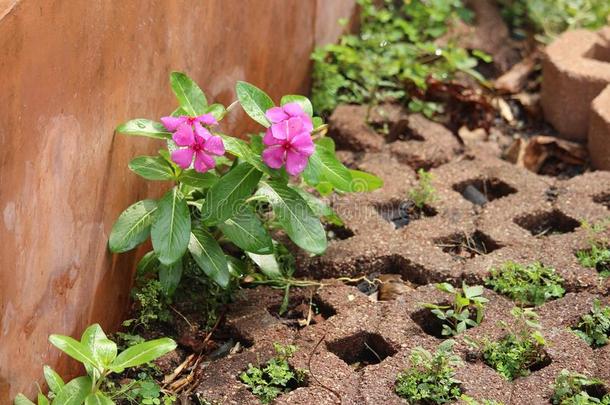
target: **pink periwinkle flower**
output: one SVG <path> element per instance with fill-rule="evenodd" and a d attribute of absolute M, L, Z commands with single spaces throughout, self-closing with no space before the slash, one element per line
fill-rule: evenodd
<path fill-rule="evenodd" d="M 267 129 L 263 142 L 266 147 L 262 154 L 263 161 L 270 167 L 276 169 L 280 168 L 285 164 L 286 170 L 289 174 L 294 176 L 299 174 L 304 170 L 307 165 L 309 157 L 313 154 L 315 147 L 311 137 L 313 126 L 311 118 L 306 114 L 298 103 L 288 103 L 281 107 L 274 107 L 266 111 L 266 116 L 272 123 L 271 127 Z"/>
<path fill-rule="evenodd" d="M 183 116 L 177 117 L 165 117 L 161 118 L 163 125 L 170 131 L 175 131 L 172 137 L 174 141 L 180 148 L 171 153 L 171 159 L 181 168 L 186 169 L 190 167 L 194 160 L 194 169 L 199 172 L 203 173 L 215 167 L 215 160 L 211 155 L 222 156 L 225 152 L 224 146 L 221 136 L 212 135 L 203 125 L 218 125 L 216 119 L 210 114 L 206 114 L 196 117 Z"/>

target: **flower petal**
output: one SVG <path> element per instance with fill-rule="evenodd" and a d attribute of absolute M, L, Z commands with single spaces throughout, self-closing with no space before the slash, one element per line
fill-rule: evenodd
<path fill-rule="evenodd" d="M 292 117 L 296 117 L 301 116 L 306 114 L 300 104 L 296 102 L 291 102 L 283 105 L 282 107 L 285 113 L 291 116 Z"/>
<path fill-rule="evenodd" d="M 199 150 L 195 155 L 195 160 L 194 167 L 196 171 L 203 173 L 215 167 L 215 163 L 214 159 L 204 152 Z"/>
<path fill-rule="evenodd" d="M 290 149 L 287 153 L 286 162 L 286 171 L 291 175 L 295 176 L 299 174 L 304 170 L 307 165 L 308 161 L 308 156 L 303 155 Z"/>
<path fill-rule="evenodd" d="M 271 127 L 271 131 L 274 137 L 277 139 L 283 140 L 284 139 L 288 139 L 288 121 L 286 120 L 279 123 L 273 124 Z"/>
<path fill-rule="evenodd" d="M 272 107 L 266 111 L 265 115 L 269 121 L 274 124 L 282 121 L 288 118 L 288 116 L 281 107 Z"/>
<path fill-rule="evenodd" d="M 190 146 L 195 143 L 195 139 L 192 127 L 184 122 L 178 127 L 177 131 L 173 134 L 172 138 L 178 146 Z"/>
<path fill-rule="evenodd" d="M 197 117 L 196 120 L 201 123 L 205 125 L 218 125 L 218 123 L 215 117 L 211 114 L 204 114 L 202 115 Z"/>
<path fill-rule="evenodd" d="M 204 147 L 204 150 L 209 153 L 216 155 L 222 155 L 226 152 L 225 151 L 224 145 L 221 137 L 219 136 L 212 136 L 206 140 Z"/>
<path fill-rule="evenodd" d="M 211 134 L 208 130 L 198 123 L 195 123 L 194 127 L 195 129 L 195 133 L 204 140 L 208 140 L 212 135 Z"/>
<path fill-rule="evenodd" d="M 177 165 L 183 169 L 187 169 L 191 165 L 193 158 L 194 151 L 189 148 L 184 148 L 182 149 L 177 149 L 171 153 L 171 158 Z"/>
<path fill-rule="evenodd" d="M 268 146 L 277 145 L 281 144 L 281 141 L 274 137 L 270 128 L 268 128 L 263 139 L 263 141 L 264 145 Z"/>
<path fill-rule="evenodd" d="M 308 133 L 302 133 L 292 138 L 290 143 L 293 149 L 299 153 L 307 157 L 314 153 L 315 147 L 311 137 Z"/>
<path fill-rule="evenodd" d="M 166 116 L 168 117 L 163 117 L 162 116 L 161 121 L 165 128 L 170 131 L 174 131 L 182 124 L 187 121 L 187 117 L 183 116 L 178 117 Z"/>
<path fill-rule="evenodd" d="M 303 126 L 303 120 L 299 117 L 293 117 L 287 120 L 287 124 L 288 132 L 288 138 L 286 139 L 291 139 L 295 136 L 302 132 Z"/>
<path fill-rule="evenodd" d="M 262 158 L 266 165 L 270 167 L 275 169 L 279 169 L 283 164 L 285 160 L 285 149 L 281 146 L 272 146 L 265 149 L 262 153 Z"/>

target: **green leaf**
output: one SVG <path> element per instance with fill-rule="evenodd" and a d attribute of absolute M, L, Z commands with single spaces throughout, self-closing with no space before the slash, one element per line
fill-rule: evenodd
<path fill-rule="evenodd" d="M 226 258 L 220 246 L 216 240 L 204 227 L 199 227 L 192 230 L 188 247 L 190 252 L 194 259 L 207 276 L 223 288 L 228 287 L 230 276 Z"/>
<path fill-rule="evenodd" d="M 302 108 L 306 114 L 313 118 L 313 107 L 310 100 L 306 97 L 299 95 L 286 95 L 282 97 L 280 104 L 283 106 L 288 103 L 294 102 L 299 104 Z"/>
<path fill-rule="evenodd" d="M 53 400 L 52 405 L 82 405 L 92 388 L 92 383 L 90 378 L 86 376 L 77 377 L 66 384 Z"/>
<path fill-rule="evenodd" d="M 154 360 L 174 350 L 177 346 L 176 342 L 168 338 L 161 338 L 134 345 L 119 354 L 110 367 L 111 370 L 118 373 L 122 372 L 126 368 L 142 365 Z"/>
<path fill-rule="evenodd" d="M 161 264 L 159 268 L 159 281 L 163 290 L 163 293 L 167 296 L 172 296 L 177 288 L 182 276 L 183 270 L 183 265 L 181 260 L 179 260 L 174 263 L 170 265 L 165 265 Z"/>
<path fill-rule="evenodd" d="M 238 213 L 217 226 L 229 240 L 242 249 L 246 251 L 261 254 L 267 254 L 273 251 L 272 240 L 260 219 L 258 217 L 251 206 L 243 204 Z"/>
<path fill-rule="evenodd" d="M 319 182 L 325 181 L 330 183 L 335 188 L 341 191 L 347 192 L 351 191 L 351 187 L 352 177 L 350 172 L 336 157 L 333 151 L 317 144 L 314 154 L 309 158 L 309 162 L 304 175 L 304 179 L 312 185 L 316 186 L 315 179 Z"/>
<path fill-rule="evenodd" d="M 236 85 L 236 92 L 239 102 L 246 113 L 254 120 L 265 127 L 269 127 L 270 123 L 265 114 L 266 111 L 274 106 L 274 104 L 270 97 L 264 92 L 256 87 L 248 83 L 239 80 Z"/>
<path fill-rule="evenodd" d="M 133 159 L 128 165 L 129 169 L 147 180 L 171 180 L 175 178 L 174 172 L 171 166 L 163 157 L 157 156 L 140 156 Z"/>
<path fill-rule="evenodd" d="M 109 239 L 109 249 L 114 253 L 121 253 L 132 249 L 147 239 L 150 233 L 150 227 L 154 219 L 154 214 L 157 209 L 157 202 L 153 200 L 142 200 L 128 207 L 119 217 L 112 228 Z"/>
<path fill-rule="evenodd" d="M 154 251 L 149 251 L 141 258 L 137 265 L 136 270 L 136 275 L 143 275 L 155 271 L 159 263 Z"/>
<path fill-rule="evenodd" d="M 240 139 L 226 135 L 220 134 L 223 139 L 224 146 L 227 152 L 239 158 L 248 163 L 267 175 L 272 175 L 271 169 L 264 164 L 259 154 L 255 153 L 248 144 L 248 143 Z"/>
<path fill-rule="evenodd" d="M 76 360 L 84 364 L 88 364 L 96 368 L 100 368 L 101 366 L 88 346 L 68 336 L 52 334 L 49 338 L 50 343 Z"/>
<path fill-rule="evenodd" d="M 158 139 L 165 139 L 163 140 L 171 139 L 172 134 L 160 123 L 146 119 L 138 118 L 126 122 L 120 125 L 116 128 L 116 132 L 131 136 L 141 136 Z"/>
<path fill-rule="evenodd" d="M 263 187 L 260 188 L 259 192 L 267 197 L 272 207 L 277 220 L 284 229 L 293 242 L 294 242 L 300 247 L 312 253 L 321 254 L 326 250 L 327 245 L 326 234 L 320 221 L 313 213 L 304 199 L 295 191 L 279 180 L 270 179 L 266 182 L 262 182 Z"/>
<path fill-rule="evenodd" d="M 158 203 L 158 210 L 151 228 L 151 237 L 154 250 L 162 264 L 168 265 L 173 263 L 180 259 L 184 254 L 187 248 L 189 239 L 191 224 L 191 220 L 189 210 L 187 204 L 177 187 L 175 187 L 166 193 Z"/>
<path fill-rule="evenodd" d="M 341 226 L 343 225 L 343 221 L 341 219 L 333 210 L 330 206 L 326 204 L 321 200 L 308 192 L 296 186 L 289 186 L 293 189 L 306 201 L 308 205 L 316 216 L 325 218 L 329 222 L 336 225 Z"/>
<path fill-rule="evenodd" d="M 204 109 L 204 113 L 209 114 L 211 114 L 218 120 L 222 119 L 226 112 L 226 111 L 225 107 L 221 104 L 217 103 L 215 103 L 208 106 Z"/>
<path fill-rule="evenodd" d="M 99 364 L 105 366 L 109 365 L 117 355 L 117 346 L 113 341 L 109 340 L 99 324 L 93 324 L 86 329 L 81 337 L 81 343 L 85 345 L 89 348 Z"/>
<path fill-rule="evenodd" d="M 49 405 L 50 403 L 48 399 L 44 394 L 40 393 L 38 393 L 37 400 L 37 404 L 40 405 Z"/>
<path fill-rule="evenodd" d="M 194 81 L 185 74 L 181 72 L 172 72 L 170 75 L 170 83 L 173 91 L 180 105 L 189 116 L 198 116 L 204 113 L 205 109 L 207 106 L 207 100 L 204 93 Z"/>
<path fill-rule="evenodd" d="M 56 394 L 62 389 L 65 384 L 63 380 L 58 373 L 53 370 L 50 366 L 46 365 L 43 368 L 43 374 L 49 388 L 51 392 L 56 393 Z"/>
<path fill-rule="evenodd" d="M 207 224 L 215 224 L 223 222 L 230 218 L 235 214 L 246 199 L 252 194 L 262 175 L 262 173 L 248 163 L 242 163 L 234 167 L 209 189 L 202 210 L 202 220 Z"/>
<path fill-rule="evenodd" d="M 484 291 L 483 286 L 478 285 L 476 286 L 471 286 L 463 285 L 463 290 L 466 297 L 466 298 L 471 299 L 482 295 Z"/>
<path fill-rule="evenodd" d="M 178 181 L 192 187 L 201 188 L 203 189 L 211 187 L 218 180 L 218 176 L 212 172 L 209 171 L 205 173 L 198 172 L 193 169 L 189 169 L 182 172 L 178 178 Z"/>
<path fill-rule="evenodd" d="M 383 180 L 376 176 L 369 173 L 357 170 L 353 170 L 349 170 L 352 179 L 350 191 L 353 192 L 368 192 L 373 191 L 382 187 L 383 185 Z"/>
<path fill-rule="evenodd" d="M 261 255 L 249 252 L 245 252 L 248 256 L 259 268 L 269 279 L 278 278 L 282 276 L 280 265 L 277 261 L 275 254 L 271 254 Z"/>
<path fill-rule="evenodd" d="M 85 405 L 115 405 L 114 401 L 113 401 L 108 397 L 100 391 L 95 392 L 97 393 L 93 393 L 89 394 L 85 400 Z"/>
<path fill-rule="evenodd" d="M 13 405 L 37 405 L 22 394 L 20 392 L 15 398 L 13 403 L 15 404 Z"/>

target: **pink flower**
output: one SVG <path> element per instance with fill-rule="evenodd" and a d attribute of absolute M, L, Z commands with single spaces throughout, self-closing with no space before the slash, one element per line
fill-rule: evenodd
<path fill-rule="evenodd" d="M 186 169 L 190 167 L 194 160 L 194 169 L 199 172 L 203 173 L 215 167 L 215 161 L 211 155 L 222 156 L 225 152 L 224 144 L 221 137 L 213 135 L 201 124 L 208 125 L 216 125 L 218 121 L 210 114 L 206 114 L 198 117 L 179 116 L 181 117 L 164 117 L 160 119 L 168 130 L 175 131 L 172 138 L 178 146 L 183 147 L 176 150 L 171 153 L 172 160 L 181 168 Z"/>
<path fill-rule="evenodd" d="M 270 167 L 276 169 L 280 168 L 285 164 L 287 172 L 291 175 L 297 175 L 301 173 L 307 165 L 309 156 L 313 154 L 315 147 L 311 137 L 311 133 L 313 126 L 311 119 L 302 109 L 300 105 L 296 103 L 289 103 L 281 107 L 273 107 L 266 112 L 266 116 L 272 123 L 271 127 L 267 129 L 263 142 L 266 147 L 262 154 L 263 161 Z"/>

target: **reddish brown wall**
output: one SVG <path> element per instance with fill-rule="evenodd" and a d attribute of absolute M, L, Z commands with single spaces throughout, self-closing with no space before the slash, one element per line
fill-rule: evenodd
<path fill-rule="evenodd" d="M 285 92 L 307 91 L 310 51 L 315 42 L 331 41 L 340 31 L 334 21 L 352 14 L 354 0 L 126 0 L 0 0 L 0 234 L 0 404 L 7 404 L 17 391 L 33 392 L 33 381 L 40 378 L 43 362 L 67 369 L 71 365 L 46 343 L 51 332 L 77 335 L 87 323 L 98 322 L 109 329 L 116 325 L 126 305 L 135 253 L 113 257 L 107 253 L 106 240 L 113 221 L 124 208 L 139 198 L 159 193 L 126 169 L 127 161 L 137 154 L 153 152 L 160 146 L 158 142 L 116 136 L 112 129 L 123 120 L 135 117 L 158 117 L 172 110 L 175 104 L 166 82 L 170 70 L 182 70 L 195 77 L 211 98 L 227 104 L 232 100 L 235 80 L 247 80 L 267 89 L 274 98 Z M 238 133 L 249 127 L 242 112 L 232 114 L 224 123 L 224 130 Z"/>

